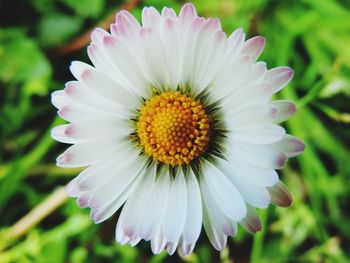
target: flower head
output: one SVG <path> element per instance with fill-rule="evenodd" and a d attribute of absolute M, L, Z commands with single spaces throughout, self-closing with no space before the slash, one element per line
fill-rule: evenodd
<path fill-rule="evenodd" d="M 97 224 L 107 219 L 123 206 L 116 228 L 116 240 L 122 244 L 136 245 L 141 239 L 150 240 L 153 253 L 158 253 L 165 249 L 171 254 L 178 248 L 179 254 L 186 255 L 191 253 L 200 234 L 202 223 L 211 243 L 218 251 L 224 248 L 228 237 L 237 233 L 237 223 L 250 232 L 257 232 L 262 227 L 255 208 L 265 208 L 271 203 L 284 207 L 290 205 L 292 199 L 286 187 L 281 183 L 275 170 L 283 167 L 288 158 L 300 154 L 304 148 L 303 143 L 297 138 L 287 134 L 278 124 L 292 116 L 296 110 L 294 104 L 288 101 L 272 101 L 272 96 L 291 80 L 293 72 L 288 66 L 267 70 L 265 62 L 255 62 L 264 48 L 265 39 L 259 36 L 246 40 L 242 30 L 238 29 L 228 37 L 222 30 L 218 19 L 199 17 L 193 5 L 185 3 L 178 16 L 172 9 L 164 8 L 161 15 L 152 7 L 143 8 L 141 26 L 129 12 L 122 11 L 117 14 L 116 23 L 111 25 L 110 33 L 100 29 L 94 30 L 88 52 L 94 67 L 81 62 L 72 62 L 71 71 L 77 80 L 68 82 L 65 89 L 52 93 L 52 102 L 59 109 L 58 114 L 70 123 L 53 128 L 52 137 L 61 142 L 72 144 L 56 161 L 60 167 L 88 167 L 68 185 L 68 193 L 77 199 L 78 206 L 91 208 L 91 217 Z"/>

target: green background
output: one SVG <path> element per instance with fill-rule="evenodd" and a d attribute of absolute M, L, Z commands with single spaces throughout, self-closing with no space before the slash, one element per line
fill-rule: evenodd
<path fill-rule="evenodd" d="M 85 47 L 88 39 L 83 34 L 100 23 L 108 24 L 111 16 L 121 8 L 131 8 L 131 12 L 139 18 L 143 6 L 155 6 L 159 11 L 165 5 L 173 8 L 178 12 L 183 2 L 152 0 L 126 2 L 107 0 L 12 0 L 0 2 L 0 143 L 0 262 L 203 262 L 347 262 L 350 255 L 350 152 L 349 148 L 350 138 L 350 1 L 314 0 L 277 0 L 273 1 L 253 0 L 201 0 L 193 1 L 200 15 L 219 17 L 227 35 L 240 26 L 246 31 L 248 36 L 261 35 L 267 37 L 267 45 L 261 59 L 267 62 L 269 68 L 289 64 L 296 72 L 292 82 L 277 97 L 294 100 L 298 108 L 298 114 L 285 124 L 289 132 L 303 139 L 306 145 L 305 153 L 299 157 L 289 161 L 288 166 L 280 172 L 281 178 L 289 187 L 294 197 L 292 206 L 286 209 L 273 207 L 259 212 L 263 220 L 263 231 L 255 235 L 248 234 L 241 227 L 237 237 L 229 238 L 228 245 L 221 253 L 215 251 L 208 241 L 203 231 L 193 254 L 185 258 L 175 255 L 169 258 L 166 253 L 155 256 L 151 255 L 149 243 L 141 242 L 137 247 L 121 246 L 114 241 L 114 232 L 117 216 L 99 225 L 94 225 L 88 216 L 88 209 L 78 209 L 73 199 L 67 199 L 63 188 L 79 171 L 75 169 L 60 169 L 55 166 L 55 157 L 66 148 L 50 139 L 50 128 L 62 122 L 56 116 L 56 111 L 50 103 L 50 92 L 64 88 L 64 83 L 73 79 L 68 69 L 71 60 L 80 60 L 89 62 Z"/>

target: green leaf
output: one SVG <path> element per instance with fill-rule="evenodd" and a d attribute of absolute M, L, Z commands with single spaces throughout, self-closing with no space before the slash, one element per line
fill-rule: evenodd
<path fill-rule="evenodd" d="M 39 39 L 41 44 L 46 47 L 57 46 L 64 43 L 78 33 L 82 26 L 82 19 L 78 17 L 64 15 L 56 13 L 57 14 L 51 14 L 46 16 L 42 18 L 39 24 L 38 29 Z"/>
<path fill-rule="evenodd" d="M 11 84 L 24 84 L 24 92 L 28 95 L 34 94 L 41 95 L 47 94 L 47 88 L 51 79 L 52 71 L 50 63 L 39 48 L 37 44 L 34 40 L 27 37 L 22 30 L 13 28 L 0 30 L 0 81 Z"/>
<path fill-rule="evenodd" d="M 61 0 L 61 2 L 62 2 L 75 11 L 76 14 L 82 17 L 91 17 L 95 18 L 99 16 L 102 12 L 104 8 L 104 4 L 105 4 L 104 0 Z"/>

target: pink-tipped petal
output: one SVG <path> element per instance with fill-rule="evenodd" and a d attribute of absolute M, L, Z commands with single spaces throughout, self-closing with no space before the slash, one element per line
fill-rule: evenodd
<path fill-rule="evenodd" d="M 295 104 L 289 101 L 281 100 L 277 101 L 275 101 L 271 102 L 271 106 L 272 104 L 275 109 L 276 107 L 276 112 L 274 120 L 275 123 L 279 123 L 287 120 L 295 114 L 297 110 Z"/>
<path fill-rule="evenodd" d="M 137 237 L 133 237 L 135 238 L 130 239 L 128 243 L 133 247 L 137 245 L 141 240 L 141 238 Z"/>
<path fill-rule="evenodd" d="M 292 203 L 292 197 L 286 186 L 280 181 L 271 187 L 267 187 L 267 191 L 268 190 L 271 197 L 271 203 L 281 207 L 289 207 Z"/>
<path fill-rule="evenodd" d="M 79 142 L 79 140 L 72 138 L 68 132 L 67 134 L 67 128 L 68 130 L 70 125 L 64 124 L 65 125 L 61 125 L 57 126 L 51 130 L 51 137 L 60 142 L 69 144 L 73 144 Z"/>
<path fill-rule="evenodd" d="M 111 46 L 115 46 L 117 43 L 117 39 L 111 36 L 105 36 L 103 39 L 103 44 L 106 45 Z"/>
<path fill-rule="evenodd" d="M 92 43 L 97 44 L 101 44 L 103 40 L 103 39 L 105 36 L 109 36 L 109 33 L 104 30 L 105 29 L 100 28 L 96 28 L 92 31 L 91 36 Z"/>
<path fill-rule="evenodd" d="M 67 106 L 62 107 L 58 112 L 57 111 L 58 116 L 65 120 L 70 121 L 72 121 L 72 118 L 70 116 L 71 111 L 70 110 Z"/>
<path fill-rule="evenodd" d="M 219 19 L 217 18 L 210 18 L 206 20 L 205 27 L 203 28 L 205 28 L 210 32 L 222 31 L 221 30 L 221 24 Z"/>
<path fill-rule="evenodd" d="M 77 183 L 77 179 L 78 181 L 77 177 L 75 178 L 69 182 L 66 188 L 66 190 L 67 194 L 71 197 L 78 197 L 81 191 L 78 188 Z"/>
<path fill-rule="evenodd" d="M 165 26 L 168 30 L 172 30 L 175 26 L 175 22 L 174 20 L 170 18 L 166 18 L 164 22 Z"/>
<path fill-rule="evenodd" d="M 123 229 L 119 227 L 119 229 L 117 226 L 116 235 L 116 241 L 120 243 L 122 245 L 124 245 L 129 242 L 130 238 L 130 237 L 126 235 Z M 119 224 L 119 221 L 118 222 Z"/>
<path fill-rule="evenodd" d="M 175 11 L 171 8 L 164 7 L 162 11 L 162 15 L 164 19 L 165 18 L 177 19 L 177 17 Z"/>
<path fill-rule="evenodd" d="M 245 34 L 242 28 L 240 28 L 236 30 L 229 36 L 228 41 L 228 46 L 229 50 L 228 53 L 232 55 L 237 53 L 242 45 L 245 39 Z"/>
<path fill-rule="evenodd" d="M 206 20 L 202 17 L 196 17 L 192 22 L 191 27 L 191 31 L 195 31 L 196 32 L 200 30 L 205 24 Z"/>
<path fill-rule="evenodd" d="M 291 68 L 287 67 L 277 67 L 268 71 L 265 77 L 265 80 L 269 82 L 273 86 L 275 94 L 277 92 L 287 85 L 291 80 L 293 78 L 294 72 Z"/>
<path fill-rule="evenodd" d="M 151 240 L 151 249 L 154 254 L 158 254 L 162 252 L 162 251 L 166 245 L 166 240 L 161 232 L 158 232 Z"/>
<path fill-rule="evenodd" d="M 180 24 L 184 26 L 184 25 L 189 24 L 191 23 L 193 19 L 197 17 L 197 12 L 193 4 L 189 3 L 186 3 L 181 9 L 179 16 L 179 18 Z"/>
<path fill-rule="evenodd" d="M 142 11 L 142 23 L 143 27 L 141 29 L 145 27 L 156 27 L 159 25 L 161 16 L 160 15 L 158 11 L 153 7 L 144 7 Z"/>
<path fill-rule="evenodd" d="M 123 10 L 119 12 L 116 17 L 116 23 L 117 23 L 124 26 L 126 29 L 135 31 L 139 29 L 140 27 L 140 25 L 133 15 L 129 12 L 125 10 Z"/>
<path fill-rule="evenodd" d="M 243 51 L 242 53 L 249 56 L 252 62 L 255 62 L 262 52 L 265 46 L 265 38 L 260 36 L 257 36 L 247 40 L 243 45 Z"/>
<path fill-rule="evenodd" d="M 69 99 L 66 94 L 65 91 L 61 90 L 57 91 L 56 91 L 51 94 L 51 102 L 56 108 L 60 110 L 61 109 L 69 103 Z"/>
<path fill-rule="evenodd" d="M 288 157 L 294 157 L 300 154 L 304 151 L 305 147 L 305 144 L 298 138 L 297 137 L 286 134 L 283 139 L 275 144 L 273 145 L 281 151 Z"/>
<path fill-rule="evenodd" d="M 216 31 L 214 34 L 215 39 L 217 42 L 221 42 L 225 40 L 226 40 L 226 35 L 223 31 L 219 30 L 220 31 Z"/>
<path fill-rule="evenodd" d="M 195 244 L 186 244 L 185 242 L 181 242 L 178 248 L 178 250 L 179 254 L 183 257 L 188 255 L 192 253 L 194 248 Z"/>
<path fill-rule="evenodd" d="M 257 213 L 255 208 L 251 206 L 247 206 L 247 215 L 243 220 L 239 222 L 242 227 L 247 231 L 253 234 L 261 230 L 262 226 L 260 218 Z"/>
<path fill-rule="evenodd" d="M 76 201 L 76 202 L 78 206 L 78 207 L 83 208 L 87 208 L 88 206 L 88 201 L 89 201 L 87 197 L 87 196 L 82 195 L 80 196 L 79 196 L 77 200 Z"/>
<path fill-rule="evenodd" d="M 111 27 L 111 30 L 112 34 L 117 36 L 126 37 L 135 36 L 139 30 L 140 26 L 135 17 L 131 15 L 128 11 L 122 10 L 117 14 L 116 19 L 116 23 L 113 27 L 113 32 Z"/>
<path fill-rule="evenodd" d="M 172 243 L 168 242 L 166 245 L 166 249 L 169 255 L 173 255 L 177 247 L 177 243 Z"/>
<path fill-rule="evenodd" d="M 69 151 L 69 147 L 63 154 L 59 155 L 56 159 L 56 165 L 60 167 L 66 167 L 66 165 L 68 165 L 74 158 L 73 153 L 72 155 Z"/>
<path fill-rule="evenodd" d="M 70 70 L 73 75 L 77 80 L 82 81 L 82 75 L 85 71 L 94 70 L 94 68 L 88 64 L 83 62 L 77 61 L 73 61 L 70 66 Z M 104 37 L 102 40 L 103 41 Z"/>

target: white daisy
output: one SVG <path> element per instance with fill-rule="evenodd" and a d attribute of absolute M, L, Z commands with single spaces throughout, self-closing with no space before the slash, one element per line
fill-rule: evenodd
<path fill-rule="evenodd" d="M 151 241 L 152 252 L 159 253 L 165 248 L 170 255 L 177 249 L 182 256 L 192 252 L 200 234 L 202 222 L 211 243 L 218 251 L 225 247 L 228 237 L 237 233 L 237 223 L 250 232 L 257 232 L 262 227 L 255 208 L 265 208 L 271 203 L 280 206 L 289 206 L 292 199 L 286 187 L 281 183 L 275 170 L 283 167 L 288 158 L 300 154 L 305 147 L 298 138 L 286 134 L 284 129 L 277 124 L 292 116 L 296 110 L 294 104 L 288 101 L 272 101 L 272 96 L 291 80 L 293 72 L 288 66 L 267 70 L 265 62 L 256 62 L 264 47 L 265 39 L 259 36 L 246 40 L 242 30 L 238 29 L 228 37 L 222 30 L 219 19 L 199 17 L 193 5 L 185 4 L 177 17 L 173 9 L 164 8 L 161 15 L 152 7 L 143 8 L 141 26 L 129 12 L 122 11 L 117 14 L 116 23 L 111 25 L 110 33 L 98 28 L 92 34 L 92 42 L 88 48 L 88 54 L 94 66 L 75 61 L 71 66 L 71 71 L 77 80 L 68 82 L 65 89 L 52 93 L 52 103 L 59 109 L 58 114 L 70 123 L 53 128 L 52 137 L 61 142 L 72 144 L 57 160 L 57 165 L 63 167 L 88 167 L 67 186 L 69 196 L 77 197 L 78 206 L 91 208 L 91 217 L 97 224 L 107 219 L 123 206 L 116 228 L 116 239 L 119 243 L 135 245 L 142 239 Z"/>

